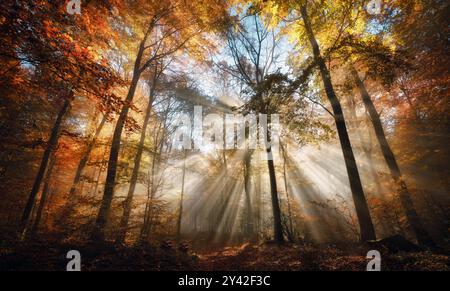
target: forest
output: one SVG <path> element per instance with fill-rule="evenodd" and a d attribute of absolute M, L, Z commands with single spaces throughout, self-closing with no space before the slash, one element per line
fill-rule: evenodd
<path fill-rule="evenodd" d="M 1 0 L 0 9 L 0 270 L 65 270 L 71 249 L 81 254 L 81 270 L 214 271 L 367 271 L 371 250 L 381 255 L 381 270 L 419 270 L 450 271 L 450 2 L 441 0 L 63 0 Z"/>

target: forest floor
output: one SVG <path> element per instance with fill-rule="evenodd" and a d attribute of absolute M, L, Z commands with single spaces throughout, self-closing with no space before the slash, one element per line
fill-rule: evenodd
<path fill-rule="evenodd" d="M 341 245 L 287 244 L 279 246 L 271 243 L 267 244 L 253 245 L 247 244 L 240 247 L 231 247 L 212 253 L 201 255 L 197 266 L 202 270 L 277 271 L 365 271 L 369 259 L 365 258 L 370 248 L 363 244 Z M 385 249 L 381 252 L 382 266 L 382 270 L 450 270 L 450 256 L 427 251 L 404 251 L 392 252 Z"/>
<path fill-rule="evenodd" d="M 277 245 L 273 243 L 248 244 L 232 247 L 225 247 L 212 251 L 191 251 L 188 243 L 177 244 L 171 241 L 164 241 L 138 246 L 116 246 L 109 244 L 96 245 L 92 244 L 64 244 L 46 241 L 36 241 L 32 243 L 22 242 L 8 245 L 4 244 L 0 247 L 0 270 L 45 270 L 64 271 L 69 260 L 65 257 L 69 250 L 78 250 L 81 255 L 81 267 L 85 271 L 124 270 L 147 270 L 156 271 L 163 270 L 186 271 L 190 270 L 203 271 L 221 270 L 226 271 L 343 271 L 365 271 L 368 261 L 366 254 L 371 248 L 365 244 L 327 245 L 318 245 L 303 243 Z M 391 251 L 387 248 L 381 248 L 381 262 L 382 270 L 443 270 L 450 271 L 450 256 L 445 254 L 423 250 L 407 251 Z"/>

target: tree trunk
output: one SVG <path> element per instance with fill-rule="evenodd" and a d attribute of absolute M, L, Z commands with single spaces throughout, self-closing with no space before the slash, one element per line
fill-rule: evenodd
<path fill-rule="evenodd" d="M 27 224 L 32 210 L 35 202 L 36 197 L 39 191 L 43 178 L 47 168 L 52 151 L 56 148 L 58 142 L 60 131 L 61 125 L 64 117 L 70 108 L 71 98 L 67 98 L 58 114 L 51 132 L 46 148 L 44 152 L 38 172 L 27 202 L 27 203 L 23 212 L 21 224 L 22 224 L 22 231 L 25 230 Z"/>
<path fill-rule="evenodd" d="M 125 239 L 126 235 L 129 218 L 131 213 L 132 203 L 133 198 L 139 174 L 139 171 L 146 137 L 147 129 L 153 106 L 153 100 L 154 86 L 150 92 L 149 97 L 149 101 L 147 107 L 143 125 L 139 142 L 134 162 L 134 166 L 130 181 L 130 184 L 126 199 L 123 206 L 124 211 L 120 222 L 120 226 L 118 236 L 115 243 L 123 243 Z"/>
<path fill-rule="evenodd" d="M 146 227 L 150 224 L 151 210 L 151 204 L 153 201 L 154 196 L 153 185 L 153 181 L 150 180 L 150 170 L 148 170 L 147 177 L 148 180 L 146 185 L 147 189 L 147 198 L 145 206 L 144 215 L 144 220 L 142 228 L 141 227 L 140 238 L 139 236 L 140 241 L 144 241 L 148 236 L 150 227 Z M 152 172 L 154 168 L 152 164 Z M 151 163 L 154 163 L 154 159 L 153 157 L 153 162 Z"/>
<path fill-rule="evenodd" d="M 335 93 L 331 80 L 329 71 L 321 55 L 319 46 L 315 38 L 307 12 L 306 6 L 304 4 L 301 8 L 301 12 L 305 27 L 313 52 L 315 61 L 318 64 L 326 94 L 332 107 L 336 126 L 343 154 L 352 194 L 360 228 L 360 239 L 363 241 L 372 240 L 376 239 L 376 235 L 363 189 L 353 151 L 348 134 L 342 109 L 340 102 Z"/>
<path fill-rule="evenodd" d="M 424 227 L 415 209 L 409 192 L 405 182 L 402 178 L 401 172 L 398 165 L 394 154 L 386 138 L 379 115 L 363 82 L 360 78 L 356 69 L 352 67 L 352 73 L 359 90 L 362 99 L 365 107 L 369 115 L 380 147 L 384 158 L 392 177 L 398 188 L 398 193 L 401 204 L 405 211 L 408 222 L 412 229 L 416 237 L 419 244 L 432 247 L 436 245 Z"/>
<path fill-rule="evenodd" d="M 253 215 L 251 199 L 251 162 L 251 158 L 253 151 L 251 150 L 246 150 L 244 158 L 244 186 L 246 206 L 245 227 L 245 233 L 253 239 L 254 230 Z"/>
<path fill-rule="evenodd" d="M 180 238 L 181 234 L 182 213 L 183 211 L 183 200 L 185 183 L 186 165 L 186 161 L 187 151 L 185 148 L 184 153 L 184 158 L 183 167 L 182 178 L 181 191 L 180 198 L 179 211 L 177 223 L 177 238 Z"/>
<path fill-rule="evenodd" d="M 140 67 L 143 54 L 145 47 L 146 37 L 141 42 L 134 66 L 133 76 L 129 90 L 115 127 L 112 140 L 107 170 L 107 174 L 102 201 L 96 220 L 94 228 L 91 236 L 93 240 L 100 241 L 104 241 L 104 229 L 109 218 L 110 210 L 113 197 L 116 177 L 117 167 L 120 149 L 121 137 L 125 123 L 130 107 L 130 105 L 133 100 L 142 71 Z"/>
<path fill-rule="evenodd" d="M 262 198 L 262 190 L 261 171 L 260 167 L 261 159 L 261 154 L 259 151 L 256 157 L 257 172 L 255 175 L 255 197 L 254 201 L 255 209 L 255 217 L 254 215 L 255 228 L 258 238 L 261 232 L 262 218 L 261 211 L 263 207 Z"/>
<path fill-rule="evenodd" d="M 152 165 L 151 172 L 149 169 L 148 173 L 147 194 L 147 198 L 146 205 L 144 213 L 144 221 L 143 226 L 141 230 L 140 239 L 142 241 L 146 240 L 149 236 L 152 226 L 153 215 L 153 211 L 155 207 L 152 205 L 155 199 L 155 195 L 157 190 L 155 186 L 156 159 L 156 154 L 153 154 Z"/>
<path fill-rule="evenodd" d="M 69 217 L 73 210 L 75 206 L 75 200 L 76 194 L 81 177 L 84 170 L 88 161 L 93 148 L 96 145 L 99 134 L 100 135 L 101 131 L 105 124 L 107 119 L 107 114 L 103 115 L 103 116 L 101 121 L 97 128 L 93 138 L 88 144 L 86 149 L 78 164 L 76 172 L 69 194 L 67 201 L 60 215 L 60 222 L 64 221 L 68 217 Z"/>
<path fill-rule="evenodd" d="M 34 237 L 36 235 L 42 216 L 43 211 L 46 204 L 47 196 L 49 190 L 49 186 L 52 173 L 54 166 L 56 160 L 55 153 L 53 152 L 50 159 L 47 171 L 45 175 L 44 184 L 38 209 L 36 215 L 35 220 L 31 229 L 30 236 L 30 237 Z"/>
<path fill-rule="evenodd" d="M 105 169 L 104 168 L 104 162 L 105 162 L 108 150 L 108 147 L 111 141 L 111 138 L 106 142 L 105 147 L 100 160 L 97 161 L 98 164 L 99 162 L 98 169 L 98 173 L 95 182 L 94 188 L 91 194 L 91 195 L 95 197 L 98 193 L 98 188 L 100 181 L 101 176 Z"/>
<path fill-rule="evenodd" d="M 270 147 L 266 149 L 267 154 L 267 158 L 269 175 L 270 180 L 271 198 L 273 214 L 274 232 L 274 240 L 279 243 L 284 242 L 282 227 L 281 218 L 281 214 L 278 197 L 276 177 L 272 151 Z"/>
<path fill-rule="evenodd" d="M 165 127 L 167 123 L 167 120 L 170 106 L 170 102 L 171 98 L 169 97 L 168 101 L 168 105 L 165 111 L 164 117 L 163 121 L 156 132 L 156 136 L 154 137 L 155 143 L 153 147 L 153 153 L 151 171 L 149 170 L 147 175 L 148 179 L 147 188 L 147 199 L 144 212 L 144 222 L 141 231 L 139 240 L 143 241 L 146 240 L 151 232 L 154 220 L 153 212 L 154 208 L 152 204 L 159 187 L 155 181 L 155 175 L 159 170 L 159 166 L 161 162 L 161 157 L 163 152 L 164 144 L 164 140 L 166 135 L 166 131 Z M 159 137 L 160 131 L 162 132 L 161 137 Z"/>
<path fill-rule="evenodd" d="M 289 236 L 291 242 L 293 242 L 294 238 L 294 232 L 292 215 L 290 198 L 288 190 L 288 182 L 286 166 L 287 166 L 287 155 L 286 150 L 280 141 L 280 144 L 283 156 L 283 174 L 285 190 L 286 197 L 287 201 L 288 214 L 289 226 L 288 224 L 289 231 L 287 232 Z"/>
<path fill-rule="evenodd" d="M 96 143 L 99 135 L 107 119 L 107 115 L 105 114 L 104 114 L 100 123 L 97 128 L 93 138 L 89 143 L 78 165 L 76 173 L 69 193 L 69 199 L 72 199 L 76 192 L 77 187 L 84 169 L 87 163 L 92 150 Z"/>

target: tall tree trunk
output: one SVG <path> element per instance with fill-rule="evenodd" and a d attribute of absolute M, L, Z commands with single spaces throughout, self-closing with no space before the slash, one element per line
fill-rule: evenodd
<path fill-rule="evenodd" d="M 294 238 L 293 236 L 294 234 L 293 222 L 292 215 L 290 197 L 288 190 L 288 186 L 287 169 L 286 170 L 287 162 L 287 154 L 286 150 L 280 141 L 280 144 L 283 156 L 283 174 L 285 190 L 288 211 L 289 229 L 288 234 L 291 242 L 293 242 Z"/>
<path fill-rule="evenodd" d="M 158 130 L 155 130 L 156 134 L 154 137 L 155 142 L 153 146 L 152 158 L 152 162 L 151 173 L 149 169 L 148 173 L 147 194 L 147 200 L 144 213 L 144 221 L 143 225 L 141 229 L 140 240 L 143 241 L 147 239 L 152 229 L 153 224 L 154 220 L 153 221 L 154 208 L 152 205 L 159 187 L 159 182 L 155 184 L 155 177 L 157 172 L 159 172 L 159 166 L 161 162 L 161 157 L 163 152 L 164 146 L 164 142 L 166 134 L 166 127 L 168 115 L 170 108 L 170 102 L 171 98 L 169 96 L 167 108 L 165 110 L 163 121 L 159 126 Z M 161 133 L 161 137 L 159 137 L 160 131 Z"/>
<path fill-rule="evenodd" d="M 41 220 L 43 211 L 46 204 L 47 196 L 49 190 L 49 186 L 52 173 L 56 159 L 55 154 L 56 153 L 52 152 L 47 171 L 45 175 L 44 183 L 42 191 L 38 209 L 35 218 L 33 225 L 30 232 L 30 236 L 31 238 L 35 236 L 38 230 L 39 225 Z"/>
<path fill-rule="evenodd" d="M 163 148 L 163 143 L 166 132 L 165 131 L 165 127 L 167 120 L 167 116 L 169 109 L 170 101 L 169 97 L 169 104 L 167 108 L 166 108 L 164 120 L 160 125 L 158 129 L 154 138 L 155 142 L 153 149 L 152 164 L 151 171 L 149 170 L 147 175 L 148 179 L 147 188 L 147 199 L 144 214 L 144 222 L 141 231 L 140 236 L 140 240 L 143 241 L 147 239 L 151 231 L 153 223 L 153 215 L 154 209 L 153 204 L 156 193 L 158 188 L 155 182 L 155 174 L 159 171 L 158 167 L 161 161 L 162 150 Z M 159 137 L 160 131 L 162 128 L 162 135 L 160 139 Z"/>
<path fill-rule="evenodd" d="M 149 95 L 149 99 L 140 138 L 134 162 L 134 165 L 130 181 L 130 184 L 126 199 L 125 199 L 123 207 L 124 211 L 120 222 L 120 226 L 118 235 L 116 239 L 116 243 L 123 243 L 125 239 L 127 230 L 128 223 L 131 212 L 132 206 L 132 202 L 138 178 L 141 161 L 146 137 L 147 129 L 153 106 L 153 99 L 154 87 L 152 87 Z"/>
<path fill-rule="evenodd" d="M 245 153 L 244 160 L 244 187 L 245 195 L 246 213 L 245 220 L 246 218 L 245 225 L 245 231 L 248 236 L 253 237 L 254 232 L 253 213 L 251 199 L 251 162 L 251 158 L 253 151 L 247 149 Z"/>
<path fill-rule="evenodd" d="M 315 38 L 307 12 L 306 5 L 301 6 L 301 12 L 306 31 L 313 51 L 315 61 L 318 64 L 326 94 L 331 104 L 337 130 L 343 154 L 352 194 L 358 219 L 360 230 L 360 238 L 362 241 L 373 240 L 376 238 L 375 232 L 367 203 L 364 193 L 359 174 L 353 151 L 348 134 L 342 109 L 340 102 L 336 95 L 331 81 L 331 77 L 328 69 L 321 55 L 319 46 Z"/>
<path fill-rule="evenodd" d="M 219 206 L 218 204 L 219 211 L 213 211 L 212 213 L 213 217 L 210 221 L 210 231 L 218 233 L 217 226 L 221 224 L 225 211 L 230 194 L 230 189 L 228 189 L 228 168 L 227 164 L 226 145 L 226 121 L 224 118 L 223 143 L 223 149 L 222 154 L 224 174 L 223 173 L 222 189 L 221 194 L 219 198 Z M 222 232 L 223 230 L 225 228 L 222 228 Z"/>
<path fill-rule="evenodd" d="M 279 203 L 277 188 L 276 176 L 272 152 L 271 147 L 266 149 L 267 155 L 267 159 L 269 175 L 270 180 L 271 198 L 273 215 L 274 231 L 274 240 L 279 243 L 284 242 L 283 233 L 281 219 L 281 213 Z"/>
<path fill-rule="evenodd" d="M 255 197 L 254 201 L 255 209 L 255 215 L 254 219 L 255 225 L 255 230 L 257 233 L 258 238 L 261 232 L 261 224 L 262 218 L 261 211 L 263 207 L 262 200 L 262 190 L 261 171 L 260 167 L 261 161 L 261 154 L 259 151 L 256 156 L 257 174 L 256 172 L 255 179 Z"/>
<path fill-rule="evenodd" d="M 141 61 L 145 48 L 146 36 L 140 43 L 138 54 L 135 61 L 132 81 L 126 98 L 115 127 L 112 140 L 107 170 L 107 174 L 102 201 L 91 236 L 93 240 L 100 241 L 104 241 L 104 229 L 109 218 L 111 205 L 114 194 L 114 190 L 116 179 L 117 166 L 120 149 L 121 137 L 127 116 L 136 91 L 142 70 L 141 69 Z"/>
<path fill-rule="evenodd" d="M 106 113 L 102 118 L 101 122 L 97 127 L 93 138 L 88 144 L 81 158 L 77 167 L 76 173 L 71 187 L 67 201 L 60 215 L 60 221 L 63 221 L 69 217 L 73 210 L 75 206 L 76 202 L 75 200 L 82 174 L 88 162 L 91 153 L 95 145 L 107 119 Z"/>
<path fill-rule="evenodd" d="M 69 193 L 69 199 L 72 199 L 76 192 L 78 184 L 81 178 L 81 176 L 86 165 L 93 148 L 94 147 L 107 119 L 107 115 L 105 114 L 104 114 L 100 123 L 96 129 L 93 139 L 89 142 L 87 147 L 78 165 L 74 179 Z"/>
<path fill-rule="evenodd" d="M 68 111 L 70 107 L 72 96 L 70 98 L 66 98 L 63 105 L 58 114 L 53 127 L 43 155 L 39 169 L 27 202 L 27 203 L 23 212 L 21 224 L 22 224 L 22 231 L 25 230 L 27 224 L 32 210 L 35 202 L 36 197 L 39 191 L 43 178 L 47 168 L 52 151 L 56 148 L 58 142 L 60 131 L 61 125 L 64 117 Z"/>
<path fill-rule="evenodd" d="M 352 67 L 352 73 L 359 90 L 362 99 L 365 107 L 369 115 L 380 147 L 384 158 L 392 177 L 398 188 L 398 193 L 401 204 L 405 211 L 408 222 L 412 229 L 416 237 L 419 244 L 434 247 L 436 246 L 434 242 L 424 227 L 415 209 L 409 192 L 406 184 L 402 178 L 401 172 L 398 165 L 394 154 L 386 138 L 379 115 L 363 82 L 360 78 L 356 69 Z"/>
<path fill-rule="evenodd" d="M 153 201 L 154 192 L 153 189 L 153 183 L 150 179 L 150 170 L 148 170 L 147 177 L 148 181 L 146 186 L 147 188 L 147 198 L 145 206 L 144 215 L 144 220 L 142 228 L 141 227 L 140 238 L 139 236 L 140 241 L 144 241 L 148 236 L 148 229 L 149 222 L 151 215 L 151 204 Z M 152 164 L 152 171 L 154 167 Z M 154 163 L 154 159 L 153 157 L 153 161 Z"/>
<path fill-rule="evenodd" d="M 181 234 L 182 212 L 183 214 L 183 201 L 185 184 L 186 164 L 187 151 L 185 148 L 184 153 L 183 170 L 182 174 L 182 178 L 181 191 L 180 198 L 179 211 L 177 223 L 177 238 L 180 238 Z"/>
<path fill-rule="evenodd" d="M 104 168 L 104 162 L 105 162 L 108 150 L 108 147 L 111 142 L 112 139 L 111 138 L 106 142 L 105 147 L 100 160 L 98 162 L 99 164 L 98 168 L 99 168 L 97 176 L 95 182 L 94 188 L 92 192 L 92 195 L 95 197 L 98 193 L 98 188 L 100 181 L 101 176 L 105 169 Z"/>

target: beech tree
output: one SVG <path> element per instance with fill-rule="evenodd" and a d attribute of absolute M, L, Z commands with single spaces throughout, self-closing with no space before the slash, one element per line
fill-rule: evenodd
<path fill-rule="evenodd" d="M 131 82 L 128 93 L 124 101 L 124 105 L 121 110 L 115 126 L 108 164 L 107 174 L 104 193 L 101 206 L 98 213 L 94 230 L 91 236 L 95 239 L 104 240 L 104 229 L 108 220 L 112 200 L 114 195 L 114 191 L 121 137 L 127 118 L 141 75 L 156 62 L 175 53 L 187 45 L 190 41 L 201 36 L 201 32 L 208 28 L 208 24 L 209 17 L 219 17 L 222 10 L 220 5 L 216 6 L 220 9 L 214 11 L 212 7 L 198 14 L 194 13 L 197 6 L 190 5 L 182 1 L 167 1 L 163 2 L 157 1 L 137 1 L 137 3 L 131 3 L 132 7 L 128 7 L 124 10 L 128 12 L 130 8 L 137 8 L 131 11 L 139 11 L 140 15 L 136 17 L 139 31 L 135 32 L 140 37 L 133 69 Z"/>
<path fill-rule="evenodd" d="M 49 162 L 51 156 L 57 144 L 63 120 L 70 108 L 71 103 L 76 94 L 82 94 L 100 99 L 105 103 L 117 97 L 109 91 L 117 84 L 121 84 L 121 80 L 96 56 L 94 52 L 81 45 L 81 41 L 89 37 L 89 33 L 84 32 L 79 35 L 69 34 L 65 28 L 77 25 L 83 26 L 83 20 L 74 19 L 71 23 L 59 14 L 60 6 L 43 2 L 37 5 L 32 1 L 12 2 L 3 2 L 1 8 L 7 21 L 4 26 L 9 44 L 2 46 L 2 56 L 10 60 L 28 64 L 43 77 L 42 82 L 52 81 L 55 85 L 49 88 L 49 97 L 60 99 L 62 104 L 48 139 L 37 174 L 22 215 L 22 230 L 26 227 Z M 30 40 L 33 44 L 29 45 Z"/>
<path fill-rule="evenodd" d="M 254 111 L 267 114 L 277 113 L 273 109 L 270 94 L 259 89 L 263 86 L 264 79 L 270 74 L 274 72 L 276 42 L 275 32 L 267 28 L 257 15 L 244 16 L 240 22 L 235 23 L 231 23 L 229 28 L 224 28 L 228 43 L 228 50 L 234 62 L 230 65 L 220 63 L 219 67 L 242 82 L 255 95 L 250 97 L 243 109 L 245 111 Z M 269 173 L 273 218 L 274 239 L 278 242 L 284 242 L 282 227 L 276 176 L 272 150 L 270 144 L 259 145 L 267 151 L 267 164 Z M 245 159 L 245 170 L 249 172 L 250 158 L 251 150 L 247 149 L 248 153 Z M 268 132 L 263 133 L 266 137 L 268 142 L 270 143 L 270 136 L 267 128 L 263 128 Z M 248 182 L 246 179 L 246 196 L 248 189 Z M 256 36 L 250 35 L 251 30 Z"/>
<path fill-rule="evenodd" d="M 332 109 L 332 114 L 335 121 L 337 131 L 343 154 L 352 195 L 360 227 L 360 236 L 363 241 L 376 239 L 375 231 L 367 203 L 349 136 L 348 133 L 344 115 L 340 101 L 336 94 L 331 80 L 331 76 L 320 47 L 316 38 L 315 28 L 322 29 L 326 29 L 328 25 L 334 25 L 326 22 L 327 18 L 323 16 L 322 11 L 329 10 L 338 15 L 343 11 L 344 17 L 350 3 L 344 2 L 336 5 L 330 1 L 314 2 L 316 1 L 300 1 L 297 3 L 283 3 L 279 1 L 271 1 L 262 3 L 257 2 L 258 8 L 272 15 L 279 14 L 277 17 L 272 17 L 278 21 L 283 20 L 283 16 L 292 20 L 295 26 L 294 33 L 301 36 L 304 36 L 309 43 L 311 49 L 315 64 L 318 68 L 325 92 Z M 328 35 L 328 37 L 333 37 L 333 35 Z M 333 40 L 329 41 L 333 44 Z"/>

